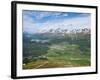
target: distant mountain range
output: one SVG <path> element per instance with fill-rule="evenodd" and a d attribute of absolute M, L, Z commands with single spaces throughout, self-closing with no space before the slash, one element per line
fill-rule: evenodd
<path fill-rule="evenodd" d="M 26 31 L 23 33 L 32 34 L 37 34 L 40 33 L 38 34 L 45 33 L 70 33 L 75 32 L 76 34 L 76 32 L 89 31 L 90 30 L 90 26 L 85 24 L 84 25 L 80 24 L 82 25 L 71 24 L 67 25 L 63 25 L 49 26 L 41 28 L 40 28 L 34 32 L 35 31 L 32 32 Z"/>
<path fill-rule="evenodd" d="M 47 29 L 49 30 L 43 29 L 41 30 L 36 33 L 31 33 L 25 32 L 23 33 L 28 35 L 29 34 L 35 34 L 48 33 L 65 33 L 63 34 L 67 33 L 71 33 L 82 32 L 89 32 L 91 30 L 89 28 L 77 29 L 71 29 L 73 30 L 69 29 L 71 30 L 58 28 L 56 29 Z"/>

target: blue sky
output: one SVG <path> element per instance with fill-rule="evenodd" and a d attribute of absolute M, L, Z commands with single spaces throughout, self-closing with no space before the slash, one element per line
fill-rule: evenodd
<path fill-rule="evenodd" d="M 23 10 L 23 31 L 31 33 L 35 33 L 43 31 L 41 30 L 55 29 L 61 27 L 59 28 L 67 29 L 82 28 L 84 27 L 82 26 L 86 27 L 90 27 L 91 22 L 91 18 L 90 13 L 83 13 L 67 12 L 53 12 L 39 11 L 27 10 Z"/>

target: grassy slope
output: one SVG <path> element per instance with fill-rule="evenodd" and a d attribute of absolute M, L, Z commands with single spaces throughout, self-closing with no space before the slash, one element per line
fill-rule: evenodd
<path fill-rule="evenodd" d="M 29 62 L 28 64 L 24 65 L 23 66 L 24 69 L 32 69 L 45 68 L 49 68 L 64 67 L 75 67 L 86 66 L 90 66 L 90 57 L 89 53 L 85 54 L 81 54 L 77 52 L 80 52 L 78 48 L 76 47 L 78 46 L 71 46 L 59 47 L 62 45 L 60 44 L 61 45 L 56 45 L 56 48 L 54 47 L 55 45 L 51 46 L 53 47 L 48 50 L 48 54 L 46 55 L 48 60 L 41 60 L 41 59 L 34 61 Z"/>

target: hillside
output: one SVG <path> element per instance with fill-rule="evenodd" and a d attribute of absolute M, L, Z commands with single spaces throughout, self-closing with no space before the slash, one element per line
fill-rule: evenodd
<path fill-rule="evenodd" d="M 27 33 L 23 33 L 23 69 L 27 69 L 42 68 L 48 68 L 65 67 L 72 67 L 85 66 L 89 66 L 91 65 L 90 60 L 91 53 L 90 49 L 91 45 L 90 46 L 91 41 L 90 40 L 91 36 L 90 31 L 91 33 L 90 29 L 86 28 L 80 29 L 74 29 L 70 30 L 58 28 L 56 29 L 50 29 L 46 31 L 47 30 L 37 33 L 31 34 Z"/>

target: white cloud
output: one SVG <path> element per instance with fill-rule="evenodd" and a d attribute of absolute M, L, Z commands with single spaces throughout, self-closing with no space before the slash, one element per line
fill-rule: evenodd
<path fill-rule="evenodd" d="M 51 17 L 55 17 L 64 16 L 68 16 L 68 14 L 67 13 L 57 12 L 52 12 L 40 11 L 24 11 L 23 14 L 24 12 L 24 16 L 30 16 L 30 17 L 34 16 L 37 20 L 40 19 L 44 18 L 45 17 L 49 17 L 47 16 Z"/>
<path fill-rule="evenodd" d="M 36 19 L 41 19 L 45 17 L 49 17 L 47 16 L 52 17 L 57 17 L 64 16 L 68 16 L 68 14 L 67 13 L 63 14 L 60 12 L 37 12 L 35 13 L 36 15 L 35 14 Z"/>
<path fill-rule="evenodd" d="M 72 18 L 67 19 L 67 18 L 62 20 L 58 19 L 59 20 L 56 19 L 51 21 L 50 19 L 50 21 L 48 20 L 47 22 L 43 23 L 42 22 L 40 26 L 40 23 L 33 22 L 35 21 L 32 19 L 33 18 L 26 15 L 23 17 L 24 22 L 23 20 L 23 31 L 31 33 L 41 32 L 44 31 L 48 31 L 50 29 L 55 29 L 59 28 L 64 29 L 70 29 L 68 30 L 75 29 L 90 28 L 91 24 L 91 16 L 83 16 Z M 35 16 L 39 19 L 40 19 L 46 16 L 49 16 L 50 14 L 50 12 L 46 12 L 44 15 L 44 13 L 42 14 L 41 12 L 40 16 Z M 51 15 L 58 16 L 62 13 L 56 13 L 58 14 L 53 14 Z M 63 16 L 68 16 L 68 14 L 64 14 Z"/>
<path fill-rule="evenodd" d="M 43 24 L 44 27 L 41 28 L 41 32 L 43 30 L 47 30 L 48 31 L 50 29 L 55 29 L 59 28 L 64 29 L 70 29 L 68 30 L 76 29 L 89 28 L 90 28 L 91 24 L 91 20 L 89 15 L 88 17 L 79 17 L 70 19 L 66 19 L 62 21 L 58 22 L 57 21 L 55 22 L 51 22 L 49 21 Z"/>
<path fill-rule="evenodd" d="M 50 12 L 36 12 L 35 15 L 36 19 L 41 19 L 45 17 L 50 15 Z"/>
<path fill-rule="evenodd" d="M 32 18 L 26 15 L 24 15 L 23 18 L 23 32 L 26 32 L 33 33 L 37 32 L 37 25 L 33 20 Z"/>

